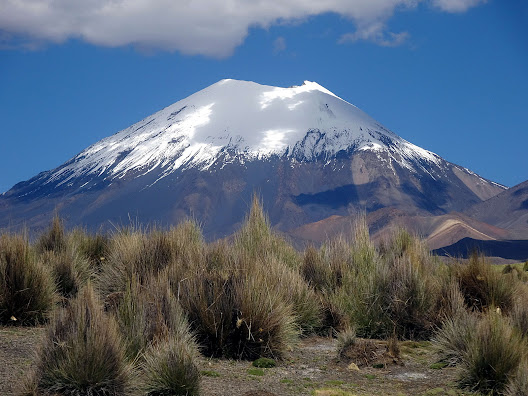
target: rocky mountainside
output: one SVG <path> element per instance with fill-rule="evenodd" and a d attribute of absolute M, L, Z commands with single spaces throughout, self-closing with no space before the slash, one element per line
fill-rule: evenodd
<path fill-rule="evenodd" d="M 19 183 L 0 197 L 0 227 L 15 228 L 24 225 L 34 229 L 46 225 L 56 209 L 69 224 L 106 229 L 131 222 L 169 225 L 192 215 L 202 224 L 207 237 L 211 239 L 227 235 L 235 230 L 247 211 L 253 192 L 260 195 L 273 225 L 286 231 L 336 215 L 344 216 L 355 210 L 374 211 L 388 206 L 415 215 L 440 214 L 465 210 L 504 191 L 504 187 L 483 178 L 403 139 L 354 106 L 314 82 L 288 88 L 265 86 L 246 81 L 222 80 L 89 147 L 56 169 L 44 172 L 27 181 Z"/>

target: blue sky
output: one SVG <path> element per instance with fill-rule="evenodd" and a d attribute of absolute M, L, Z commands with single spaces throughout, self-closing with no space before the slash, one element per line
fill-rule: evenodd
<path fill-rule="evenodd" d="M 104 1 L 40 0 L 46 7 L 38 10 L 30 0 L 15 2 L 0 0 L 0 191 L 6 191 L 16 183 L 61 164 L 91 144 L 223 78 L 232 78 L 279 86 L 299 85 L 305 80 L 315 81 L 362 109 L 400 136 L 453 162 L 466 167 L 493 181 L 512 186 L 528 179 L 528 2 L 521 0 L 331 0 L 286 0 L 248 3 L 240 0 L 190 0 L 182 3 L 190 8 L 183 11 L 171 8 L 167 0 L 136 0 L 134 13 L 127 8 L 113 10 L 108 4 L 126 6 L 127 0 Z"/>

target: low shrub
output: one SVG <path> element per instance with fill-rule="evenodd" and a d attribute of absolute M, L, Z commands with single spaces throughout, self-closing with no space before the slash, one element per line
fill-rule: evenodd
<path fill-rule="evenodd" d="M 40 352 L 29 388 L 36 394 L 49 395 L 61 394 L 72 395 L 89 395 L 99 396 L 127 394 L 130 384 L 129 369 L 125 363 L 123 350 L 118 332 L 114 320 L 105 314 L 100 303 L 96 297 L 91 286 L 87 285 L 72 302 L 69 306 L 61 310 L 54 319 Z"/>
<path fill-rule="evenodd" d="M 43 265 L 37 260 L 32 252 L 28 243 L 23 237 L 14 235 L 0 235 L 0 324 L 11 324 L 32 325 L 46 322 L 57 301 L 53 278 Z"/>
<path fill-rule="evenodd" d="M 268 358 L 260 358 L 253 361 L 252 364 L 254 367 L 263 368 L 271 368 L 276 366 L 276 361 L 272 359 Z"/>
<path fill-rule="evenodd" d="M 349 327 L 338 333 L 337 338 L 337 353 L 338 357 L 344 357 L 344 353 L 352 346 L 356 344 L 357 340 L 355 329 Z"/>

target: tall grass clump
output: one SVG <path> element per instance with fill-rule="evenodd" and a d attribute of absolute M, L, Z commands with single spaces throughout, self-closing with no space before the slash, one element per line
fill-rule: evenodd
<path fill-rule="evenodd" d="M 366 238 L 360 239 L 352 245 L 352 268 L 347 272 L 344 284 L 336 295 L 336 300 L 348 317 L 349 322 L 354 325 L 359 336 L 370 338 L 388 338 L 394 334 L 400 338 L 411 339 L 423 339 L 429 337 L 440 320 L 437 307 L 440 296 L 440 288 L 435 275 L 436 269 L 435 264 L 422 242 L 400 230 L 379 254 L 375 252 Z"/>
<path fill-rule="evenodd" d="M 510 274 L 503 274 L 494 270 L 484 257 L 475 253 L 471 257 L 467 264 L 458 264 L 454 268 L 466 305 L 471 309 L 483 311 L 490 307 L 500 307 L 503 312 L 509 312 L 512 308 L 515 300 L 517 280 Z"/>
<path fill-rule="evenodd" d="M 91 286 L 87 284 L 71 304 L 57 314 L 49 330 L 43 346 L 40 351 L 31 383 L 32 393 L 39 395 L 91 395 L 95 396 L 120 395 L 126 394 L 130 385 L 129 370 L 125 362 L 123 350 L 115 321 L 104 313 L 102 307 Z"/>
<path fill-rule="evenodd" d="M 19 235 L 0 235 L 0 324 L 13 324 L 32 325 L 46 322 L 56 302 L 55 288 L 53 279 L 46 269 L 35 257 L 26 239 Z"/>
<path fill-rule="evenodd" d="M 171 262 L 173 258 L 173 251 L 168 233 L 157 230 L 152 230 L 147 232 L 139 229 L 125 229 L 118 232 L 112 237 L 109 256 L 98 277 L 98 286 L 102 294 L 105 296 L 118 292 L 123 292 L 133 277 L 142 283 L 168 266 Z"/>
<path fill-rule="evenodd" d="M 521 334 L 528 342 L 528 285 L 518 285 L 518 293 L 516 296 L 513 308 L 510 313 L 510 317 L 512 324 Z"/>
<path fill-rule="evenodd" d="M 195 356 L 197 348 L 184 313 L 171 288 L 165 271 L 159 276 L 151 279 L 144 284 L 139 283 L 136 279 L 132 279 L 118 304 L 109 310 L 115 314 L 117 323 L 124 340 L 127 358 L 131 361 L 137 360 L 150 346 L 167 341 L 170 336 L 187 346 L 189 356 Z"/>
<path fill-rule="evenodd" d="M 284 299 L 284 285 L 278 282 L 279 275 L 269 275 L 270 267 L 261 262 L 248 263 L 245 256 L 233 254 L 227 255 L 217 250 L 215 255 L 205 255 L 210 259 L 214 259 L 214 264 L 209 262 L 187 274 L 177 282 L 172 281 L 173 291 L 178 297 L 195 333 L 202 352 L 209 356 L 243 359 L 254 359 L 260 357 L 280 357 L 290 348 L 297 335 L 296 325 L 291 302 Z"/>
<path fill-rule="evenodd" d="M 172 280 L 173 291 L 177 296 L 188 318 L 203 353 L 208 356 L 219 357 L 237 357 L 231 344 L 231 333 L 236 322 L 237 302 L 234 277 L 229 275 L 223 275 L 217 271 L 198 271 L 178 281 Z"/>
<path fill-rule="evenodd" d="M 525 357 L 519 366 L 515 375 L 511 377 L 508 383 L 504 392 L 504 396 L 524 396 L 528 395 L 528 358 Z"/>
<path fill-rule="evenodd" d="M 195 268 L 200 263 L 203 261 L 204 250 L 206 246 L 200 226 L 196 221 L 189 219 L 168 230 L 168 236 L 173 253 L 173 259 L 181 270 L 187 270 Z"/>
<path fill-rule="evenodd" d="M 304 336 L 320 332 L 323 327 L 323 306 L 321 298 L 316 294 L 315 290 L 308 285 L 298 271 L 283 265 L 274 257 L 264 256 L 259 264 L 260 268 L 253 269 L 256 272 L 262 272 L 262 276 L 267 279 L 268 284 L 273 285 L 284 301 L 292 306 L 295 324 L 299 331 L 300 335 Z"/>
<path fill-rule="evenodd" d="M 465 353 L 467 353 L 468 349 L 479 320 L 476 314 L 465 311 L 461 311 L 456 315 L 451 317 L 447 317 L 435 334 L 432 340 L 441 361 L 451 366 L 455 366 L 462 362 Z"/>
<path fill-rule="evenodd" d="M 50 251 L 58 252 L 64 250 L 67 245 L 67 238 L 65 233 L 63 220 L 56 214 L 47 230 L 44 231 L 39 237 L 35 245 L 36 249 L 39 253 Z"/>
<path fill-rule="evenodd" d="M 322 307 L 319 300 L 313 291 L 303 280 L 301 273 L 301 257 L 285 239 L 272 230 L 268 219 L 258 198 L 254 196 L 250 212 L 241 228 L 235 235 L 234 250 L 233 254 L 238 257 L 237 262 L 240 270 L 249 273 L 253 273 L 266 278 L 266 284 L 275 289 L 282 297 L 286 304 L 291 304 L 295 318 L 295 322 L 301 333 L 306 335 L 318 331 L 322 324 Z M 260 266 L 267 269 L 261 272 Z"/>
<path fill-rule="evenodd" d="M 99 233 L 91 234 L 82 229 L 78 228 L 72 231 L 69 236 L 69 242 L 76 246 L 77 250 L 81 256 L 89 261 L 91 267 L 95 272 L 99 272 L 104 263 L 108 260 L 108 256 L 110 251 L 110 240 L 107 235 Z"/>
<path fill-rule="evenodd" d="M 483 316 L 474 330 L 474 334 L 470 338 L 467 348 L 463 353 L 460 368 L 459 382 L 461 386 L 486 394 L 499 395 L 504 391 L 509 381 L 516 373 L 523 357 L 528 356 L 528 348 L 516 330 L 509 324 L 507 319 L 494 312 L 489 312 Z"/>
<path fill-rule="evenodd" d="M 144 360 L 141 366 L 143 372 L 144 378 L 142 389 L 147 395 L 169 395 L 194 396 L 200 394 L 200 374 L 195 362 L 197 358 L 196 354 L 191 350 L 185 340 L 173 335 L 169 335 L 167 339 L 152 346 L 147 350 L 144 356 Z"/>
<path fill-rule="evenodd" d="M 92 273 L 90 262 L 75 249 L 75 245 L 69 244 L 64 250 L 56 251 L 46 251 L 41 254 L 41 259 L 46 267 L 49 268 L 55 280 L 57 290 L 60 295 L 66 299 L 74 297 L 77 293 L 88 281 L 91 277 Z"/>
<path fill-rule="evenodd" d="M 171 290 L 166 270 L 157 277 L 150 279 L 143 285 L 133 278 L 120 300 L 110 311 L 114 313 L 121 333 L 124 339 L 127 359 L 132 362 L 138 362 L 142 381 L 140 387 L 148 395 L 197 395 L 199 390 L 199 371 L 196 364 L 198 349 L 184 313 Z"/>
<path fill-rule="evenodd" d="M 282 358 L 285 352 L 291 349 L 297 340 L 298 332 L 295 325 L 294 307 L 288 302 L 284 300 L 283 295 L 277 288 L 284 288 L 285 285 L 269 282 L 266 273 L 267 267 L 263 264 L 259 271 L 243 274 L 237 278 L 235 285 L 237 297 L 237 312 L 236 325 L 233 333 L 235 350 L 239 358 L 249 359 L 253 360 L 259 357 Z"/>
<path fill-rule="evenodd" d="M 323 313 L 323 324 L 322 328 L 332 332 L 337 330 L 341 330 L 350 325 L 350 320 L 344 312 L 342 301 L 339 300 L 339 294 L 343 292 L 344 280 L 345 274 L 348 280 L 353 279 L 352 258 L 350 252 L 350 246 L 342 235 L 332 240 L 326 242 L 318 252 L 314 247 L 310 247 L 305 251 L 304 258 L 301 268 L 301 272 L 305 280 L 315 291 L 321 302 Z"/>
<path fill-rule="evenodd" d="M 241 228 L 235 235 L 234 247 L 248 255 L 254 260 L 265 255 L 273 255 L 282 263 L 291 268 L 298 269 L 301 263 L 300 256 L 290 243 L 289 243 L 280 235 L 271 229 L 269 220 L 263 209 L 261 202 L 256 195 L 254 195 L 249 213 L 244 223 Z"/>

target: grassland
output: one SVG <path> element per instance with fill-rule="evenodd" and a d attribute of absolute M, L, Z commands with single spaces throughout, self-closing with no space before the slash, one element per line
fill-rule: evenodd
<path fill-rule="evenodd" d="M 360 216 L 347 235 L 328 241 L 321 247 L 297 251 L 280 235 L 273 231 L 256 198 L 244 224 L 231 240 L 206 244 L 197 225 L 190 220 L 169 230 L 126 228 L 109 235 L 90 234 L 80 229 L 65 231 L 59 217 L 32 243 L 20 235 L 0 235 L 0 388 L 2 394 L 51 395 L 230 395 L 234 394 L 259 395 L 460 395 L 464 394 L 521 395 L 528 394 L 528 274 L 524 264 L 501 268 L 493 267 L 477 254 L 468 261 L 447 263 L 431 256 L 423 241 L 401 230 L 377 246 L 372 245 L 364 219 Z"/>

